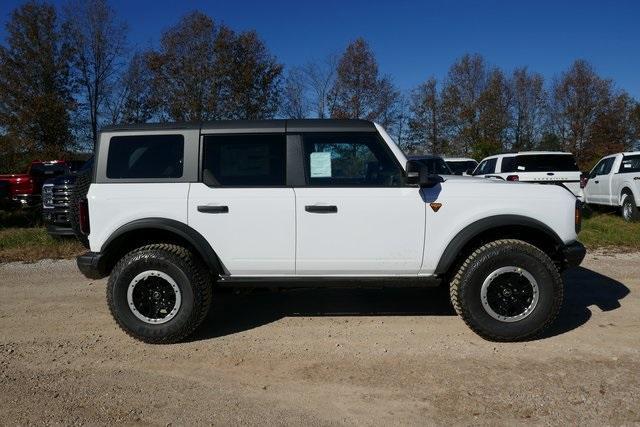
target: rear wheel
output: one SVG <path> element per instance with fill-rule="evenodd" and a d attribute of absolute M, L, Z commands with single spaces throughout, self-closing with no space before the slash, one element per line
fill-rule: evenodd
<path fill-rule="evenodd" d="M 126 333 L 135 338 L 148 343 L 173 343 L 185 339 L 201 324 L 208 312 L 211 302 L 212 288 L 206 268 L 186 249 L 177 245 L 163 244 L 152 244 L 137 249 L 124 256 L 117 264 L 110 276 L 107 287 L 107 299 L 110 310 L 117 323 Z"/>
<path fill-rule="evenodd" d="M 563 295 L 563 284 L 555 264 L 546 254 L 536 247 L 522 241 L 509 239 L 491 242 L 475 250 L 461 265 L 450 285 L 450 294 L 453 306 L 457 312 L 471 329 L 484 338 L 495 341 L 516 341 L 530 338 L 540 333 L 554 321 L 561 306 Z"/>
<path fill-rule="evenodd" d="M 628 193 L 624 193 L 622 202 L 621 207 L 621 213 L 624 220 L 629 222 L 636 221 L 640 220 L 640 212 L 637 206 L 634 198 L 632 194 Z"/>

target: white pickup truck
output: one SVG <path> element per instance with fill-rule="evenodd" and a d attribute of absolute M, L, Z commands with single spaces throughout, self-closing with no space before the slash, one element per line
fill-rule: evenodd
<path fill-rule="evenodd" d="M 640 151 L 613 154 L 602 158 L 590 172 L 587 183 L 584 189 L 586 204 L 601 205 L 620 207 L 623 218 L 628 221 L 635 221 L 640 219 L 640 212 L 638 208 L 640 201 Z"/>
<path fill-rule="evenodd" d="M 487 339 L 509 341 L 530 338 L 550 326 L 559 311 L 563 296 L 562 269 L 580 264 L 586 251 L 576 238 L 580 227 L 580 204 L 567 188 L 443 175 L 428 163 L 407 159 L 382 127 L 365 120 L 273 120 L 265 121 L 222 121 L 210 123 L 135 125 L 102 129 L 89 190 L 80 204 L 80 228 L 88 237 L 90 252 L 78 257 L 78 267 L 89 278 L 109 277 L 106 297 L 114 318 L 125 332 L 145 342 L 166 343 L 185 339 L 204 319 L 219 287 L 258 286 L 292 287 L 309 286 L 448 286 L 454 308 L 471 329 Z"/>

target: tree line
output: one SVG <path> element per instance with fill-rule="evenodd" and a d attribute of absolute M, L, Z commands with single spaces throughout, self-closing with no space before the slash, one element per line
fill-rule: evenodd
<path fill-rule="evenodd" d="M 599 76 L 588 62 L 577 59 L 569 68 L 547 83 L 542 75 L 522 66 L 510 73 L 488 64 L 480 54 L 466 54 L 453 63 L 442 80 L 430 77 L 407 94 L 398 89 L 390 76 L 380 72 L 373 50 L 362 37 L 350 43 L 343 52 L 286 70 L 255 31 L 237 31 L 198 11 L 185 15 L 161 34 L 156 48 L 133 50 L 127 41 L 127 25 L 105 0 L 71 0 L 59 10 L 48 2 L 32 0 L 15 9 L 6 24 L 7 36 L 0 48 L 0 172 L 15 171 L 35 157 L 59 157 L 74 151 L 92 149 L 101 127 L 107 124 L 232 119 L 300 118 L 360 118 L 377 121 L 386 127 L 405 150 L 480 158 L 503 151 L 542 149 L 571 151 L 576 154 L 580 167 L 587 168 L 604 153 L 631 149 L 640 137 L 640 104 L 610 80 Z"/>

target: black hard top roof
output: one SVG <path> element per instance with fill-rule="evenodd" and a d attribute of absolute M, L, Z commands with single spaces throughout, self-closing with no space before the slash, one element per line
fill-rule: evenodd
<path fill-rule="evenodd" d="M 324 132 L 347 131 L 375 131 L 375 125 L 371 121 L 356 119 L 303 119 L 295 120 L 274 119 L 270 120 L 224 120 L 204 122 L 159 123 L 127 124 L 106 126 L 101 129 L 102 132 L 161 130 L 199 129 L 204 133 L 209 131 L 216 132 L 231 130 L 237 131 L 242 130 L 249 132 L 259 132 L 263 131 L 270 132 Z"/>

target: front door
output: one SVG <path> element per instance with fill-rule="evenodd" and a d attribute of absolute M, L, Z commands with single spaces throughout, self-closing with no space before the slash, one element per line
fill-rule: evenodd
<path fill-rule="evenodd" d="M 320 133 L 303 135 L 303 154 L 307 186 L 295 187 L 297 225 L 296 275 L 371 276 L 398 275 L 417 275 L 422 263 L 425 234 L 425 204 L 421 197 L 419 188 L 405 186 L 403 170 L 387 146 L 376 133 L 345 132 L 336 134 Z"/>
<path fill-rule="evenodd" d="M 286 186 L 286 144 L 284 134 L 249 134 L 245 135 L 208 135 L 203 137 L 202 168 L 202 182 L 190 184 L 188 219 L 190 226 L 202 234 L 215 250 L 228 273 L 235 276 L 286 276 L 295 274 L 295 202 L 293 189 Z"/>

